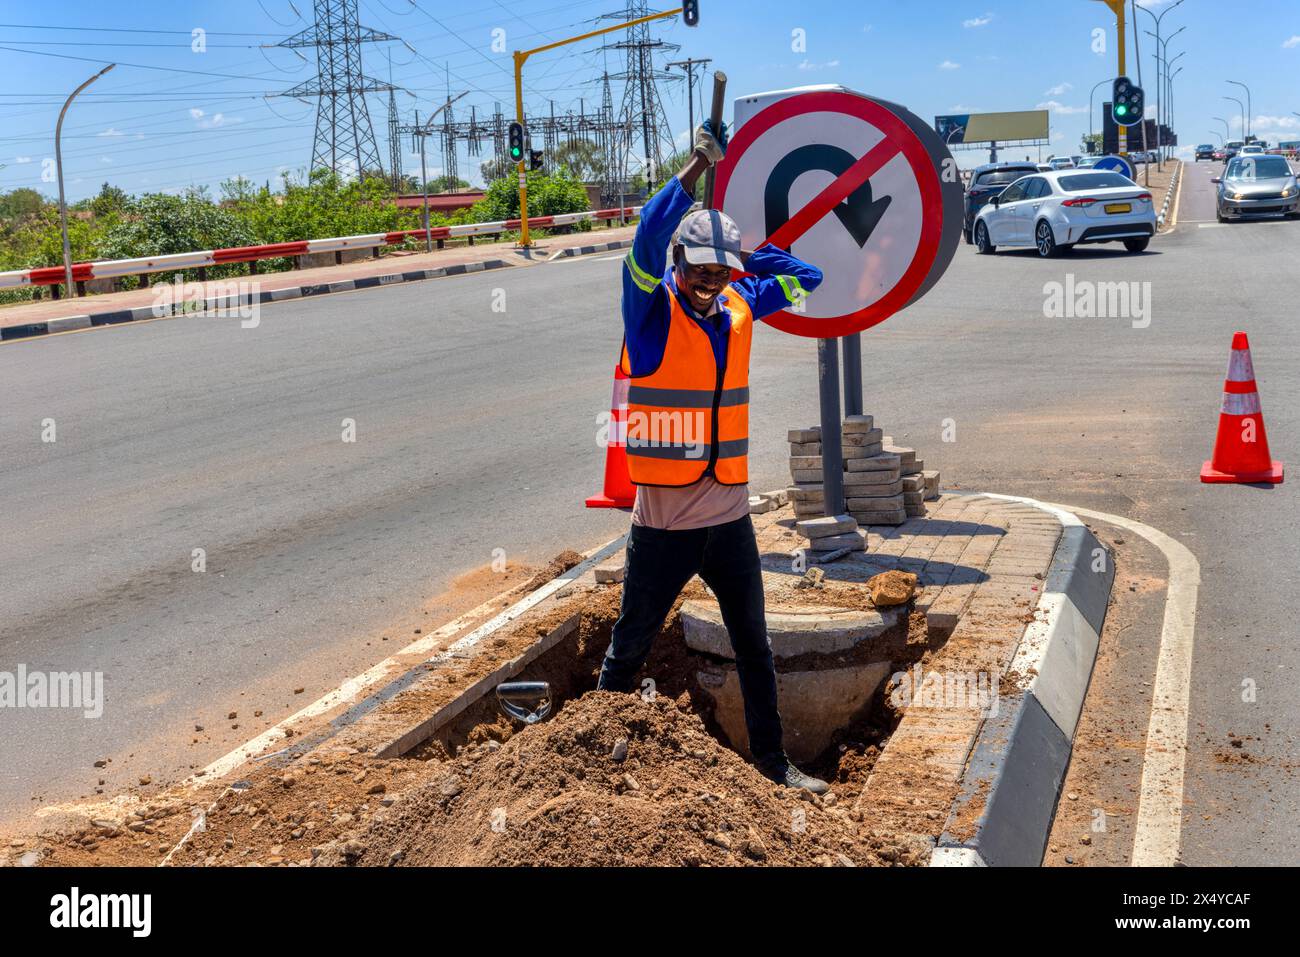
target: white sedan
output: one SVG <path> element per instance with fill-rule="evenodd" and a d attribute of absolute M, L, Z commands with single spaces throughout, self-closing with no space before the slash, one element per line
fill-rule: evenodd
<path fill-rule="evenodd" d="M 1127 251 L 1137 253 L 1146 249 L 1156 230 L 1156 216 L 1151 194 L 1120 173 L 1111 171 L 1071 169 L 1027 175 L 1015 181 L 978 213 L 972 232 L 977 252 L 987 254 L 1002 246 L 1036 247 L 1041 257 L 1055 256 L 1081 243 L 1123 242 Z"/>

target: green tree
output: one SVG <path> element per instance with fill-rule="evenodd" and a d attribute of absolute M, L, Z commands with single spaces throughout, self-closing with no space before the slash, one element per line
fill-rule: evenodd
<path fill-rule="evenodd" d="M 256 244 L 256 233 L 242 216 L 213 204 L 204 189 L 192 189 L 179 196 L 159 193 L 143 195 L 129 204 L 122 219 L 108 230 L 103 239 L 101 253 L 103 258 L 113 259 L 163 255 Z M 218 273 L 229 271 L 222 267 Z M 228 267 L 232 271 L 240 267 Z"/>
<path fill-rule="evenodd" d="M 604 179 L 606 165 L 605 158 L 597 143 L 586 139 L 571 139 L 559 145 L 551 158 L 552 162 L 557 169 L 564 169 L 575 179 L 585 182 L 594 182 Z"/>
<path fill-rule="evenodd" d="M 28 188 L 19 188 L 0 195 L 0 220 L 17 220 L 38 214 L 46 206 L 48 201 L 38 191 Z"/>
<path fill-rule="evenodd" d="M 430 179 L 428 184 L 430 193 L 436 193 L 449 192 L 455 190 L 465 190 L 471 187 L 468 181 L 448 175 L 442 176 Z"/>
<path fill-rule="evenodd" d="M 481 175 L 485 183 L 491 184 L 497 180 L 504 178 L 515 172 L 516 164 L 507 160 L 500 160 L 496 158 L 492 158 L 481 163 L 480 168 Z"/>
<path fill-rule="evenodd" d="M 241 175 L 220 182 L 219 188 L 223 203 L 241 206 L 249 204 L 256 200 L 260 191 L 251 181 Z"/>
<path fill-rule="evenodd" d="M 527 177 L 530 216 L 543 216 L 582 211 L 590 208 L 587 193 L 581 183 L 563 170 L 549 176 L 540 171 L 529 171 Z M 472 207 L 470 221 L 487 222 L 517 218 L 519 214 L 518 180 L 514 177 L 506 177 L 491 183 L 484 198 Z"/>
<path fill-rule="evenodd" d="M 104 182 L 98 195 L 91 200 L 89 207 L 95 216 L 101 218 L 108 218 L 121 215 L 128 205 L 130 200 L 127 194 L 120 188 Z"/>

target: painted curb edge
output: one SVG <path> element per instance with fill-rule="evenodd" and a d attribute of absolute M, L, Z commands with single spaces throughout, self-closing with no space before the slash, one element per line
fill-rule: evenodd
<path fill-rule="evenodd" d="M 561 258 L 581 256 L 601 252 L 611 251 L 629 248 L 633 245 L 633 239 L 626 239 L 588 246 L 574 247 L 558 250 L 547 259 L 548 262 Z"/>
<path fill-rule="evenodd" d="M 1113 557 L 1074 514 L 1028 498 L 981 493 L 988 497 L 1023 502 L 1061 519 L 1063 528 L 1037 608 L 1046 614 L 1028 626 L 1008 671 L 1013 674 L 1034 676 L 1024 688 L 999 698 L 998 711 L 986 720 L 972 750 L 957 798 L 931 857 L 931 866 L 1040 866 L 1072 750 L 1073 738 L 1093 669 L 1114 577 Z M 974 817 L 974 825 L 958 824 Z"/>

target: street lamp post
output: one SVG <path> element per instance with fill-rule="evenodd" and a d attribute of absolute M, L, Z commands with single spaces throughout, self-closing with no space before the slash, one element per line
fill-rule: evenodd
<path fill-rule="evenodd" d="M 75 287 L 73 283 L 70 242 L 67 225 L 67 212 L 61 154 L 61 129 L 67 110 L 76 96 L 93 82 L 113 68 L 116 64 L 110 63 L 75 89 L 65 102 L 60 112 L 56 126 L 55 141 L 56 164 L 59 195 L 60 224 L 64 264 L 66 290 L 69 297 L 75 296 Z"/>
<path fill-rule="evenodd" d="M 1094 134 L 1093 115 L 1093 97 L 1097 88 L 1112 81 L 1107 79 L 1104 79 L 1095 84 L 1090 92 L 1089 109 L 1089 135 L 1090 141 Z"/>
<path fill-rule="evenodd" d="M 1174 99 L 1173 82 L 1179 74 L 1183 71 L 1184 67 L 1179 66 L 1167 79 L 1169 98 L 1169 120 L 1168 124 L 1172 130 L 1176 121 L 1174 118 Z M 1171 64 L 1179 58 L 1175 57 Z"/>
<path fill-rule="evenodd" d="M 1246 108 L 1242 101 L 1234 97 L 1224 96 L 1223 98 L 1237 103 L 1241 112 L 1242 126 L 1242 141 L 1245 142 L 1246 132 Z"/>
<path fill-rule="evenodd" d="M 1171 61 L 1168 61 L 1167 44 L 1187 27 L 1183 26 L 1166 38 L 1162 39 L 1159 34 L 1146 31 L 1148 35 L 1156 39 L 1157 80 L 1156 84 L 1157 102 L 1157 143 L 1158 167 L 1162 160 L 1160 124 L 1173 128 L 1168 118 L 1167 101 L 1167 80 Z"/>
<path fill-rule="evenodd" d="M 430 224 L 428 174 L 425 153 L 425 141 L 428 136 L 433 135 L 432 125 L 438 116 L 458 100 L 467 95 L 468 91 L 464 91 L 454 97 L 448 98 L 446 102 L 433 113 L 422 126 L 416 111 L 413 135 L 419 139 L 423 201 L 422 223 L 426 242 L 426 252 L 432 252 L 432 244 Z"/>
<path fill-rule="evenodd" d="M 1230 131 L 1230 125 L 1227 119 L 1218 117 L 1212 117 L 1212 118 L 1224 124 L 1225 128 L 1225 138 L 1224 136 L 1225 144 L 1231 138 Z"/>
<path fill-rule="evenodd" d="M 1164 16 L 1180 5 L 1185 0 L 1175 0 L 1177 1 L 1159 14 L 1158 16 L 1145 7 L 1135 7 L 1152 17 L 1156 28 L 1155 36 L 1159 55 L 1163 55 L 1164 51 L 1160 37 L 1161 23 Z M 1160 107 L 1159 56 L 1158 57 L 1157 96 L 1157 137 L 1159 140 Z M 1157 145 L 1158 167 L 1160 152 Z M 1142 121 L 1145 122 L 1145 116 Z"/>
<path fill-rule="evenodd" d="M 1250 124 L 1253 121 L 1251 103 L 1251 95 L 1249 87 L 1243 82 L 1229 79 L 1225 82 L 1242 87 L 1246 91 L 1247 101 L 1246 111 L 1247 125 L 1243 133 L 1243 140 L 1246 140 L 1251 134 Z"/>
<path fill-rule="evenodd" d="M 1173 116 L 1173 79 L 1184 68 L 1180 67 L 1176 70 L 1170 71 L 1173 66 L 1187 51 L 1182 51 L 1171 59 L 1165 61 L 1165 91 L 1166 103 L 1164 124 L 1173 132 L 1175 123 Z"/>

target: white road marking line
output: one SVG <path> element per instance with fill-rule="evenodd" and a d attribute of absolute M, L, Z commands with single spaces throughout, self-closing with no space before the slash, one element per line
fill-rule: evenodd
<path fill-rule="evenodd" d="M 1071 506 L 1059 506 L 1075 513 L 1124 528 L 1148 540 L 1164 554 L 1170 570 L 1146 742 L 1131 866 L 1169 866 L 1176 865 L 1180 848 L 1192 660 L 1200 569 L 1197 558 L 1186 546 L 1159 530 L 1128 518 Z"/>
<path fill-rule="evenodd" d="M 566 257 L 562 257 L 550 260 L 547 262 L 581 262 L 604 261 L 620 260 L 626 258 L 626 253 L 606 256 L 597 256 L 590 254 Z"/>
<path fill-rule="evenodd" d="M 626 254 L 620 254 L 604 256 L 597 256 L 589 254 L 585 256 L 566 257 L 555 261 L 560 262 L 582 262 L 605 261 L 621 260 L 626 258 Z"/>
<path fill-rule="evenodd" d="M 354 702 L 362 692 L 389 676 L 396 670 L 403 671 L 408 667 L 398 660 L 414 653 L 422 654 L 461 630 L 482 613 L 482 609 L 501 598 L 497 596 L 423 637 L 408 644 L 400 651 L 363 672 L 347 680 L 312 703 L 231 751 L 181 782 L 181 786 L 193 790 L 231 772 L 273 744 L 288 737 L 284 728 L 298 721 L 319 715 L 337 706 Z M 589 554 L 584 561 L 523 598 L 450 647 L 457 650 L 480 640 L 489 633 L 512 620 L 622 547 L 625 536 L 619 536 Z"/>

